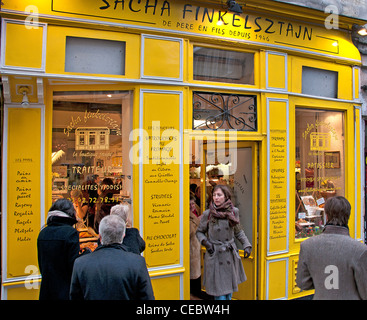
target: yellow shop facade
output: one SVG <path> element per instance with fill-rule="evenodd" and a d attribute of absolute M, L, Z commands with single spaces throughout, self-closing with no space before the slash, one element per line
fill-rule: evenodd
<path fill-rule="evenodd" d="M 139 230 L 146 243 L 145 256 L 156 299 L 190 299 L 189 192 L 195 193 L 201 211 L 205 210 L 214 184 L 228 184 L 233 192 L 233 201 L 240 211 L 242 225 L 253 247 L 250 257 L 242 260 L 248 280 L 242 284 L 232 299 L 293 299 L 312 294 L 300 291 L 295 282 L 300 244 L 304 239 L 319 234 L 325 222 L 323 204 L 328 197 L 342 195 L 347 197 L 353 207 L 349 228 L 352 237 L 362 241 L 364 237 L 363 225 L 364 195 L 360 178 L 363 173 L 361 101 L 359 97 L 361 56 L 351 40 L 352 19 L 339 16 L 339 29 L 326 29 L 324 13 L 273 1 L 246 1 L 242 14 L 229 11 L 225 1 L 165 1 L 59 0 L 34 2 L 29 0 L 5 1 L 1 9 L 1 62 L 0 69 L 3 95 L 2 202 L 2 256 L 1 299 L 38 299 L 40 279 L 37 258 L 37 236 L 45 221 L 48 209 L 57 198 L 81 194 L 91 211 L 97 201 L 112 202 L 112 197 L 99 198 L 98 185 L 107 178 L 114 200 L 130 204 L 132 225 Z M 96 235 L 92 231 L 87 238 L 81 238 L 81 246 L 95 246 Z M 82 228 L 90 230 L 92 223 L 85 220 Z"/>

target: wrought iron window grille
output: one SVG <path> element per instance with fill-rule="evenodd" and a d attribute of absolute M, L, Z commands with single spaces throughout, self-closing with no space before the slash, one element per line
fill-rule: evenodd
<path fill-rule="evenodd" d="M 257 131 L 257 115 L 256 96 L 248 95 L 229 94 L 201 92 L 193 92 L 193 129 L 207 129 L 216 130 L 220 129 L 244 131 Z"/>

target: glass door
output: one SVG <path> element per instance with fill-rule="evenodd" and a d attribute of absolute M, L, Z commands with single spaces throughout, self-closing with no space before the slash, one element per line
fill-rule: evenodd
<path fill-rule="evenodd" d="M 233 294 L 233 299 L 247 300 L 256 299 L 257 228 L 258 166 L 258 145 L 253 142 L 229 142 L 221 143 L 217 141 L 208 141 L 203 143 L 203 163 L 199 165 L 192 164 L 190 170 L 190 175 L 191 191 L 195 190 L 198 205 L 200 205 L 200 211 L 203 212 L 208 208 L 214 186 L 218 184 L 223 184 L 229 186 L 232 192 L 232 201 L 235 207 L 239 208 L 240 216 L 240 222 L 248 238 L 252 245 L 252 252 L 249 258 L 245 259 L 242 246 L 236 239 L 236 243 L 240 254 L 247 278 L 247 281 L 239 285 L 239 291 Z M 196 159 L 201 157 L 197 155 L 194 155 Z"/>

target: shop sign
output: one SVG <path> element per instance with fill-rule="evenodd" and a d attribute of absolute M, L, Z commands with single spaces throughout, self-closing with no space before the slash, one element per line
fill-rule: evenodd
<path fill-rule="evenodd" d="M 135 26 L 146 29 L 155 29 L 171 31 L 178 33 L 207 36 L 235 40 L 242 40 L 250 43 L 274 46 L 284 46 L 299 50 L 308 50 L 326 54 L 345 56 L 359 59 L 358 50 L 354 48 L 347 34 L 339 30 L 333 29 L 332 33 L 323 26 L 307 24 L 296 21 L 291 21 L 261 14 L 253 14 L 246 11 L 246 6 L 242 14 L 228 12 L 224 5 L 219 5 L 209 7 L 209 3 L 194 4 L 190 1 L 142 0 L 117 1 L 113 0 L 54 0 L 36 6 L 40 15 L 45 14 L 56 16 L 65 16 L 73 19 L 78 18 L 97 21 L 109 21 L 119 24 Z M 3 11 L 7 9 L 24 11 L 28 5 L 35 5 L 29 0 L 24 0 L 22 5 L 4 4 Z"/>
<path fill-rule="evenodd" d="M 325 30 L 321 27 L 259 15 L 249 14 L 245 12 L 241 14 L 228 12 L 224 7 L 210 8 L 193 4 L 189 2 L 136 0 L 124 1 L 114 1 L 110 0 L 90 1 L 81 0 L 75 1 L 54 0 L 52 4 L 52 11 L 67 14 L 77 14 L 92 17 L 97 19 L 104 18 L 116 20 L 122 23 L 135 24 L 152 27 L 220 37 L 244 40 L 254 42 L 290 46 L 309 50 L 313 50 L 335 54 L 339 54 L 339 39 L 325 36 Z"/>

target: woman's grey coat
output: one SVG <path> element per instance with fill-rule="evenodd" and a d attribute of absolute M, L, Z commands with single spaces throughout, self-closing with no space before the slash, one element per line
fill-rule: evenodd
<path fill-rule="evenodd" d="M 229 224 L 228 219 L 218 219 L 209 214 L 209 209 L 203 213 L 196 235 L 200 243 L 204 240 L 208 239 L 214 246 L 214 252 L 211 256 L 208 252 L 205 253 L 204 262 L 204 269 L 203 284 L 208 294 L 215 296 L 226 295 L 238 291 L 238 284 L 247 280 L 234 238 L 235 237 L 241 242 L 244 248 L 252 246 L 244 232 L 238 225 L 233 228 Z M 234 208 L 235 217 L 239 220 L 239 210 Z"/>

